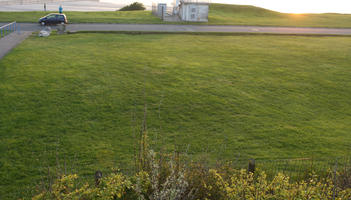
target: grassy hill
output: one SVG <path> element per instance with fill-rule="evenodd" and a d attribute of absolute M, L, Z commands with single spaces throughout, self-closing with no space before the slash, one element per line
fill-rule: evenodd
<path fill-rule="evenodd" d="M 99 34 L 72 34 L 63 36 L 54 35 L 47 38 L 30 37 L 0 61 L 0 199 L 18 199 L 16 195 L 21 195 L 48 174 L 48 168 L 58 166 L 61 171 L 76 172 L 82 175 L 92 177 L 95 170 L 117 167 L 128 170 L 133 162 L 133 148 L 135 139 L 143 123 L 145 104 L 147 105 L 147 128 L 152 147 L 157 150 L 163 148 L 170 151 L 176 148 L 182 151 L 189 147 L 189 154 L 193 159 L 204 157 L 212 161 L 226 159 L 246 158 L 268 159 L 319 157 L 333 158 L 349 155 L 351 135 L 351 104 L 350 37 L 241 36 L 149 35 Z"/>
<path fill-rule="evenodd" d="M 221 4 L 210 4 L 209 23 L 195 23 L 198 24 L 223 25 L 249 25 L 272 26 L 286 26 L 309 27 L 339 27 L 337 28 L 347 27 L 351 28 L 351 15 L 341 14 L 288 14 L 276 12 L 265 9 L 252 6 Z M 70 23 L 132 23 L 155 24 L 167 23 L 152 15 L 150 11 L 132 11 L 100 12 L 73 12 L 69 11 L 65 13 L 68 17 Z M 3 22 L 15 21 L 22 22 L 37 22 L 39 18 L 49 13 L 37 11 L 35 12 L 0 12 L 0 21 Z M 195 24 L 182 22 L 181 24 Z"/>
<path fill-rule="evenodd" d="M 69 23 L 132 23 L 151 24 L 164 23 L 157 16 L 152 15 L 150 11 L 105 11 L 91 12 L 71 11 L 63 12 L 67 16 Z M 0 12 L 0 21 L 5 22 L 13 21 L 22 22 L 32 22 L 37 23 L 40 17 L 42 17 L 53 12 L 35 11 L 29 11 L 27 12 Z"/>
<path fill-rule="evenodd" d="M 351 14 L 331 14 L 333 13 L 325 14 L 295 14 L 281 13 L 253 6 L 237 5 L 215 4 L 211 4 L 209 18 L 209 24 L 237 25 L 251 25 L 274 26 L 285 26 L 308 27 L 351 27 Z"/>

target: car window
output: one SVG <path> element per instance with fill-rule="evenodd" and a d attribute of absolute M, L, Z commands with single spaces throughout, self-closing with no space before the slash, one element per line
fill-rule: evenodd
<path fill-rule="evenodd" d="M 63 20 L 64 20 L 64 17 L 62 15 L 58 15 L 58 19 Z"/>
<path fill-rule="evenodd" d="M 49 19 L 54 19 L 55 17 L 55 15 L 50 15 L 46 17 Z"/>

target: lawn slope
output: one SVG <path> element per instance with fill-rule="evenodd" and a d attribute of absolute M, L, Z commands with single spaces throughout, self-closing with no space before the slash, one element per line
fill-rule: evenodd
<path fill-rule="evenodd" d="M 262 159 L 301 158 L 311 157 L 320 158 L 333 158 L 347 155 L 350 150 L 351 133 L 351 66 L 351 37 L 239 36 L 145 35 L 103 34 L 71 34 L 62 36 L 53 35 L 48 38 L 30 37 L 0 61 L 0 200 L 13 194 L 18 195 L 48 173 L 48 167 L 60 166 L 61 171 L 67 170 L 92 177 L 95 170 L 102 170 L 112 167 L 129 168 L 133 162 L 134 135 L 138 133 L 143 121 L 145 104 L 147 108 L 147 129 L 152 148 L 184 151 L 187 147 L 192 158 L 203 156 L 213 161 L 222 159 L 251 158 Z"/>
<path fill-rule="evenodd" d="M 215 4 L 211 4 L 209 18 L 209 24 L 236 25 L 250 25 L 273 26 L 282 26 L 305 27 L 347 27 L 351 28 L 351 14 L 336 14 L 332 13 L 322 14 L 295 14 L 281 13 L 253 6 L 237 5 Z"/>
<path fill-rule="evenodd" d="M 272 26 L 284 26 L 307 27 L 335 27 L 340 28 L 347 27 L 351 28 L 351 15 L 343 14 L 289 14 L 276 12 L 261 8 L 252 6 L 223 4 L 210 4 L 209 23 L 193 23 L 179 22 L 179 24 L 226 25 L 249 25 Z M 87 12 L 69 11 L 64 13 L 66 14 L 70 23 L 127 23 L 150 24 L 154 24 L 171 23 L 169 22 L 164 22 L 157 17 L 153 16 L 150 11 L 131 11 Z M 8 22 L 12 21 L 25 22 L 37 22 L 39 18 L 50 13 L 37 11 L 35 12 L 0 12 L 0 22 Z"/>
<path fill-rule="evenodd" d="M 72 11 L 63 12 L 65 13 L 68 19 L 69 23 L 126 23 L 131 24 L 135 23 L 144 24 L 148 24 L 163 23 L 157 16 L 152 15 L 150 11 L 102 11 L 92 12 Z M 3 22 L 17 21 L 18 22 L 32 22 L 36 23 L 42 17 L 53 12 L 35 11 L 29 11 L 27 12 L 0 12 L 0 21 Z"/>

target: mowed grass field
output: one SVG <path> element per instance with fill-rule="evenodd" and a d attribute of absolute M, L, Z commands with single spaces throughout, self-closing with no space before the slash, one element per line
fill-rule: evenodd
<path fill-rule="evenodd" d="M 337 14 L 333 13 L 325 14 L 293 14 L 281 13 L 257 7 L 241 5 L 217 4 L 210 4 L 209 21 L 208 23 L 199 23 L 179 22 L 179 24 L 221 25 L 248 25 L 271 26 L 282 26 L 305 27 L 322 27 L 351 28 L 351 14 Z M 175 23 L 173 22 L 164 22 L 157 17 L 151 14 L 151 11 L 126 11 L 92 12 L 83 12 L 69 11 L 64 13 L 66 14 L 70 23 L 126 23 L 149 24 Z M 23 22 L 38 22 L 38 19 L 50 13 L 51 12 L 44 12 L 36 11 L 34 12 L 0 12 L 0 22 L 8 22 L 12 21 Z"/>
<path fill-rule="evenodd" d="M 161 19 L 153 15 L 152 15 L 151 11 L 103 11 L 91 12 L 71 11 L 63 12 L 67 17 L 69 23 L 117 23 L 138 24 L 136 23 L 143 24 L 154 24 L 163 23 Z M 37 23 L 40 18 L 46 15 L 52 13 L 56 12 L 32 11 L 26 12 L 0 12 L 0 21 L 5 22 L 15 21 L 20 22 L 30 22 Z"/>
<path fill-rule="evenodd" d="M 209 24 L 232 25 L 247 25 L 270 26 L 281 26 L 304 27 L 324 27 L 347 28 L 351 28 L 351 14 L 338 14 L 334 13 L 316 14 L 296 14 L 282 13 L 269 10 L 258 7 L 242 5 L 215 4 L 211 4 L 210 8 L 209 19 Z"/>
<path fill-rule="evenodd" d="M 158 35 L 90 34 L 53 35 L 48 38 L 30 37 L 0 61 L 0 199 L 14 199 L 13 194 L 21 195 L 49 174 L 48 167 L 56 167 L 62 171 L 75 172 L 92 177 L 96 169 L 104 170 L 116 167 L 127 169 L 132 167 L 135 138 L 143 123 L 145 104 L 147 108 L 147 127 L 150 144 L 153 149 L 177 150 L 184 152 L 188 147 L 188 153 L 193 160 L 204 156 L 211 161 L 255 158 L 266 160 L 293 158 L 335 158 L 349 155 L 351 136 L 351 56 L 350 37 L 236 36 L 176 35 Z"/>

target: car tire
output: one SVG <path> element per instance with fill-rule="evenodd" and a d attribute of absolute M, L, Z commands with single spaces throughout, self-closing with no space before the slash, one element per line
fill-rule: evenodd
<path fill-rule="evenodd" d="M 62 25 L 66 23 L 62 22 L 59 24 L 63 24 Z"/>
<path fill-rule="evenodd" d="M 45 22 L 41 22 L 41 25 L 44 26 L 47 24 Z"/>

